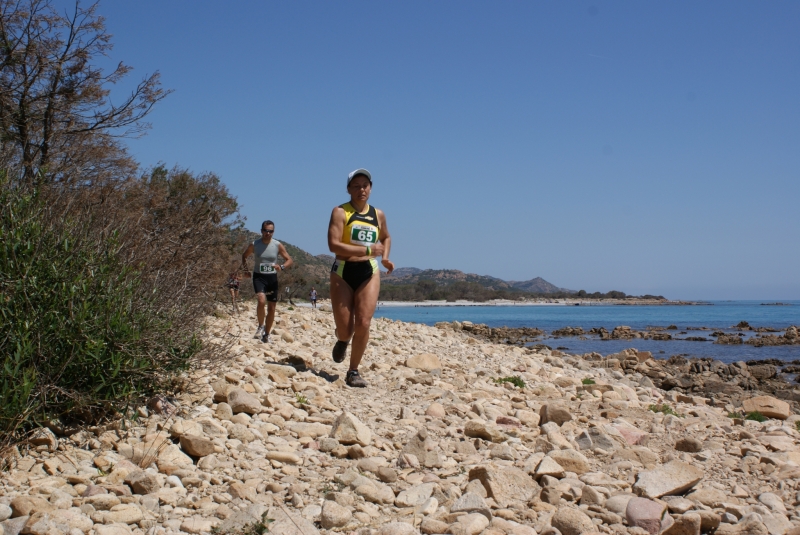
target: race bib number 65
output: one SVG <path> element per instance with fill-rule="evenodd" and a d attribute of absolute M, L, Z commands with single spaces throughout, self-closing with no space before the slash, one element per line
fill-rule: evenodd
<path fill-rule="evenodd" d="M 378 233 L 374 227 L 368 226 L 352 225 L 350 240 L 352 244 L 367 246 L 377 243 Z"/>

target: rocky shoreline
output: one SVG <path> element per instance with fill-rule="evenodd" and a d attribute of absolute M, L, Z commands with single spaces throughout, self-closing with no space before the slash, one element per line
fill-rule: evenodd
<path fill-rule="evenodd" d="M 228 368 L 217 372 L 199 371 L 188 378 L 198 389 L 150 400 L 126 420 L 69 434 L 60 428 L 44 429 L 26 446 L 17 449 L 0 481 L 0 535 L 156 535 L 260 533 L 303 535 L 338 532 L 372 535 L 450 534 L 457 535 L 578 535 L 590 533 L 644 535 L 797 535 L 800 531 L 800 435 L 797 401 L 769 396 L 773 364 L 722 364 L 714 361 L 657 361 L 648 353 L 629 350 L 604 357 L 596 353 L 577 357 L 544 348 L 515 346 L 499 339 L 509 333 L 442 324 L 437 328 L 376 318 L 362 369 L 370 388 L 353 390 L 343 384 L 345 365 L 335 365 L 329 357 L 333 328 L 330 312 L 280 306 L 271 345 L 252 339 L 253 307 L 237 318 L 209 318 L 208 343 L 233 344 Z M 763 422 L 743 418 L 758 412 Z M 518 336 L 536 338 L 532 330 Z"/>
<path fill-rule="evenodd" d="M 741 398 L 744 392 L 758 389 L 782 399 L 800 402 L 800 387 L 787 379 L 785 374 L 794 375 L 794 383 L 800 382 L 800 361 L 754 360 L 729 364 L 710 358 L 687 358 L 678 356 L 662 359 L 654 358 L 650 352 L 640 352 L 632 348 L 622 352 L 603 356 L 597 352 L 580 355 L 571 355 L 545 345 L 545 332 L 535 328 L 491 328 L 485 325 L 468 322 L 438 323 L 438 328 L 451 328 L 465 331 L 470 335 L 495 343 L 524 346 L 539 341 L 534 347 L 550 350 L 555 355 L 595 362 L 600 361 L 608 368 L 617 370 L 636 369 L 635 365 L 626 367 L 626 362 L 638 354 L 646 355 L 645 361 L 651 363 L 646 373 L 653 381 L 653 385 L 664 390 L 683 394 L 689 392 L 710 397 L 723 404 Z M 629 340 L 638 339 L 666 341 L 670 340 L 711 341 L 704 337 L 675 338 L 668 331 L 678 331 L 675 325 L 666 327 L 652 327 L 645 331 L 636 331 L 627 326 L 617 326 L 610 332 L 604 328 L 594 328 L 588 331 L 578 327 L 567 327 L 552 331 L 551 338 L 596 336 L 601 340 Z M 719 331 L 712 332 L 710 336 L 716 337 L 715 344 L 736 344 L 747 343 L 756 347 L 782 345 L 800 345 L 800 335 L 796 326 L 789 326 L 782 335 L 769 334 L 752 337 L 743 342 L 740 336 Z M 759 333 L 773 333 L 781 331 L 767 327 L 753 328 L 745 321 L 731 328 L 741 331 L 751 331 Z M 712 331 L 711 327 L 700 327 L 692 330 Z"/>
<path fill-rule="evenodd" d="M 783 334 L 762 334 L 766 333 L 779 333 L 783 330 L 769 327 L 752 327 L 743 321 L 729 329 L 739 332 L 727 332 L 707 327 L 690 327 L 681 332 L 675 324 L 665 327 L 649 327 L 642 332 L 623 325 L 614 327 L 611 332 L 604 327 L 596 327 L 587 331 L 580 327 L 566 327 L 554 330 L 550 334 L 550 338 L 578 337 L 585 339 L 590 336 L 595 336 L 600 340 L 632 340 L 636 339 L 666 341 L 674 340 L 681 341 L 713 342 L 722 345 L 748 344 L 756 347 L 773 346 L 800 345 L 800 326 L 790 326 L 784 330 Z M 523 345 L 539 337 L 545 337 L 546 332 L 538 328 L 528 327 L 511 328 L 507 327 L 489 327 L 484 324 L 476 324 L 467 321 L 452 323 L 472 335 L 497 343 Z M 689 336 L 689 331 L 712 331 L 708 334 L 703 336 Z M 747 337 L 744 333 L 749 331 L 756 334 Z M 449 322 L 443 322 L 439 325 L 449 324 Z"/>

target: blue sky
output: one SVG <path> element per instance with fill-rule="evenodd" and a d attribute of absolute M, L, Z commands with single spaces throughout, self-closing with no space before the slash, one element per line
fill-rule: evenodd
<path fill-rule="evenodd" d="M 352 168 L 367 167 L 374 175 L 373 203 L 386 212 L 393 239 L 392 258 L 399 267 L 452 268 L 516 281 L 541 276 L 561 287 L 700 299 L 800 299 L 798 180 L 800 159 L 800 2 L 229 2 L 140 0 L 100 4 L 115 45 L 111 58 L 134 66 L 131 82 L 154 70 L 161 70 L 164 86 L 176 90 L 149 116 L 154 128 L 142 139 L 129 141 L 130 150 L 146 166 L 159 162 L 217 173 L 237 197 L 252 230 L 266 217 L 277 222 L 276 236 L 316 254 L 326 252 L 326 228 L 332 207 L 346 201 L 345 176 Z"/>

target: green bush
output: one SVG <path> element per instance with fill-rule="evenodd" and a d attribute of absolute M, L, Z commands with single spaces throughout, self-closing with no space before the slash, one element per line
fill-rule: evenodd
<path fill-rule="evenodd" d="M 761 413 L 757 411 L 753 411 L 746 414 L 745 417 L 746 420 L 751 420 L 759 422 L 763 422 L 767 420 L 767 418 Z"/>
<path fill-rule="evenodd" d="M 592 379 L 590 378 L 585 378 L 580 382 L 585 385 L 592 385 L 597 383 Z"/>
<path fill-rule="evenodd" d="M 493 382 L 499 384 L 506 383 L 510 383 L 519 388 L 525 388 L 525 382 L 521 377 L 517 376 L 510 376 L 506 377 L 493 379 Z"/>
<path fill-rule="evenodd" d="M 685 416 L 674 411 L 669 405 L 665 404 L 651 404 L 648 408 L 650 411 L 667 415 L 672 415 L 681 418 Z"/>
<path fill-rule="evenodd" d="M 39 191 L 12 187 L 0 176 L 0 217 L 3 238 L 0 244 L 0 355 L 4 370 L 0 377 L 0 447 L 29 429 L 52 419 L 88 423 L 124 410 L 132 399 L 165 389 L 177 373 L 188 368 L 191 358 L 200 350 L 200 343 L 193 331 L 178 323 L 175 307 L 165 306 L 164 292 L 156 285 L 144 284 L 138 266 L 126 263 L 126 245 L 118 234 L 92 225 L 90 212 L 83 213 L 55 210 L 51 199 Z"/>

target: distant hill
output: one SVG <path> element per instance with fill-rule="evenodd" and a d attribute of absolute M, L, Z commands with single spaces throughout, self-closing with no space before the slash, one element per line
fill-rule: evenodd
<path fill-rule="evenodd" d="M 383 279 L 387 284 L 414 284 L 420 281 L 433 281 L 440 285 L 450 285 L 456 283 L 475 283 L 489 290 L 503 290 L 512 291 L 516 290 L 521 292 L 539 294 L 565 294 L 576 293 L 576 291 L 558 287 L 539 277 L 526 281 L 506 281 L 491 276 L 466 273 L 459 270 L 423 270 L 418 268 L 409 267 L 396 269 L 391 275 L 385 275 Z"/>
<path fill-rule="evenodd" d="M 540 277 L 537 277 L 533 279 L 525 281 L 507 281 L 513 287 L 527 292 L 544 294 L 555 293 L 577 293 L 576 291 L 558 287 Z"/>
<path fill-rule="evenodd" d="M 392 276 L 400 278 L 408 276 L 412 276 L 417 274 L 424 270 L 412 267 L 403 267 L 401 268 L 397 268 L 393 271 Z"/>
<path fill-rule="evenodd" d="M 442 270 L 422 269 L 414 267 L 400 267 L 390 275 L 383 273 L 380 300 L 405 300 L 420 301 L 430 299 L 445 299 L 449 300 L 466 299 L 478 301 L 484 301 L 492 299 L 518 299 L 539 296 L 565 297 L 578 292 L 559 287 L 539 277 L 524 281 L 507 281 L 491 276 L 474 274 L 452 269 Z M 329 297 L 330 268 L 335 258 L 328 254 L 313 255 L 289 243 L 282 241 L 296 266 L 279 275 L 281 288 L 290 287 L 293 295 L 304 298 L 312 285 L 316 288 L 320 297 Z M 250 241 L 257 239 L 261 236 L 256 233 L 247 233 Z"/>

